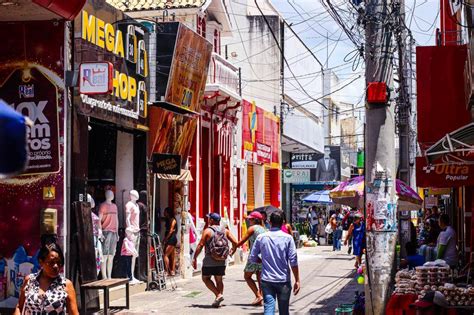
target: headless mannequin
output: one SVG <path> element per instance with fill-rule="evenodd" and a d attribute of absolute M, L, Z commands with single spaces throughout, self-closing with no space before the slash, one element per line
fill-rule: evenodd
<path fill-rule="evenodd" d="M 91 214 L 93 226 L 94 236 L 94 246 L 96 250 L 96 255 L 99 256 L 95 258 L 100 261 L 100 270 L 102 270 L 102 266 L 104 265 L 104 260 L 102 250 L 102 246 L 101 242 L 103 241 L 103 237 L 101 224 L 100 219 L 92 210 L 93 209 L 94 209 L 96 205 L 94 200 L 90 194 L 87 194 L 87 203 L 88 201 L 91 207 Z M 99 271 L 98 269 L 97 273 L 98 275 Z"/>
<path fill-rule="evenodd" d="M 107 242 L 107 239 L 105 240 L 103 248 L 104 255 L 103 256 L 103 261 L 101 265 L 101 272 L 104 279 L 111 278 L 112 274 L 113 263 L 113 259 L 115 254 L 115 247 L 117 242 L 118 236 L 118 213 L 117 206 L 111 202 L 114 198 L 114 193 L 110 190 L 106 190 L 105 195 L 106 201 L 101 204 L 99 211 L 99 216 L 102 224 L 104 236 L 107 238 L 107 233 L 114 233 L 115 237 L 111 236 L 111 242 Z M 110 248 L 105 248 L 108 244 Z M 110 218 L 106 218 L 107 215 Z"/>
<path fill-rule="evenodd" d="M 134 243 L 137 254 L 139 250 L 139 234 L 140 230 L 139 223 L 139 213 L 140 215 L 139 207 L 137 203 L 139 196 L 138 192 L 135 190 L 130 190 L 130 199 L 125 206 L 126 210 L 126 220 L 127 230 L 130 234 L 132 239 L 130 240 Z M 134 257 L 132 257 L 131 270 L 132 279 L 131 282 L 136 283 L 141 282 L 134 277 L 134 273 L 137 256 Z"/>

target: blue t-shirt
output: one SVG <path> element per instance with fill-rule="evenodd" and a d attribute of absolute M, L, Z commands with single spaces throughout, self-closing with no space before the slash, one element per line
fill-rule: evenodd
<path fill-rule="evenodd" d="M 413 269 L 416 267 L 421 266 L 425 263 L 425 259 L 424 256 L 418 254 L 414 254 L 416 255 L 407 256 L 406 259 L 408 263 L 409 267 L 409 269 Z"/>

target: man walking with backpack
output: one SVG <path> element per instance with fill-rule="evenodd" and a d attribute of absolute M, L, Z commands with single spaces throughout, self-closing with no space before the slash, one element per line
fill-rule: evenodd
<path fill-rule="evenodd" d="M 295 244 L 292 236 L 281 231 L 281 227 L 283 223 L 283 212 L 280 210 L 272 213 L 270 217 L 271 231 L 259 235 L 256 239 L 249 258 L 250 262 L 256 263 L 261 261 L 262 265 L 261 284 L 264 300 L 264 315 L 274 314 L 276 301 L 278 301 L 279 314 L 285 315 L 289 315 L 289 305 L 292 286 L 291 279 L 290 268 L 294 276 L 295 282 L 293 288 L 293 294 L 298 294 L 300 287 L 299 271 Z"/>
<path fill-rule="evenodd" d="M 197 258 L 204 247 L 205 249 L 205 256 L 203 260 L 202 273 L 202 280 L 208 289 L 215 294 L 215 299 L 211 306 L 218 308 L 224 299 L 223 292 L 224 288 L 223 277 L 225 274 L 226 264 L 226 260 L 229 255 L 230 248 L 228 242 L 230 241 L 235 247 L 238 242 L 229 230 L 220 226 L 221 216 L 217 213 L 212 213 L 207 215 L 208 219 L 208 227 L 204 230 L 200 241 L 195 252 L 193 262 L 193 268 L 197 270 Z M 210 278 L 214 277 L 215 282 Z"/>

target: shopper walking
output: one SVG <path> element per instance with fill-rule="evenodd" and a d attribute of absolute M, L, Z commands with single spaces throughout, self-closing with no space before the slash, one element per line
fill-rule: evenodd
<path fill-rule="evenodd" d="M 274 314 L 276 301 L 278 304 L 279 314 L 285 315 L 289 314 L 289 306 L 291 291 L 291 280 L 290 267 L 296 280 L 293 287 L 293 294 L 298 294 L 300 287 L 299 271 L 295 244 L 291 236 L 282 231 L 281 227 L 284 221 L 284 215 L 282 211 L 275 211 L 270 216 L 271 230 L 258 236 L 254 244 L 250 255 L 249 260 L 254 263 L 262 262 L 262 270 L 261 283 L 264 300 L 264 314 Z"/>
<path fill-rule="evenodd" d="M 255 300 L 250 304 L 255 306 L 262 305 L 263 299 L 261 288 L 261 271 L 262 267 L 261 263 L 254 263 L 248 260 L 244 269 L 244 278 L 250 288 L 255 295 Z M 232 249 L 230 254 L 233 255 L 237 248 L 249 241 L 250 245 L 250 252 L 252 249 L 255 241 L 258 235 L 265 233 L 266 231 L 262 224 L 263 217 L 260 212 L 254 211 L 247 217 L 251 225 L 247 231 L 245 235 Z M 256 274 L 258 286 L 252 278 L 253 274 Z"/>
<path fill-rule="evenodd" d="M 352 237 L 353 249 L 353 253 L 356 257 L 355 268 L 357 269 L 361 264 L 361 259 L 363 251 L 366 247 L 365 238 L 365 223 L 361 220 L 363 216 L 359 213 L 354 214 L 354 222 L 350 226 L 346 237 L 344 243 L 346 246 Z"/>
<path fill-rule="evenodd" d="M 308 216 L 309 221 L 311 226 L 311 236 L 314 241 L 318 242 L 318 235 L 319 216 L 314 205 L 309 211 Z"/>
<path fill-rule="evenodd" d="M 341 209 L 336 209 L 336 213 L 331 216 L 331 218 L 330 222 L 332 227 L 333 233 L 333 251 L 340 251 L 341 249 L 341 245 L 342 231 L 343 233 L 342 226 L 342 221 L 343 217 L 341 213 Z"/>
<path fill-rule="evenodd" d="M 35 273 L 25 277 L 23 286 L 20 293 L 19 302 L 13 315 L 28 314 L 64 314 L 79 315 L 76 299 L 76 294 L 73 283 L 59 274 L 64 265 L 64 256 L 59 246 L 54 243 L 42 246 L 39 252 L 38 258 L 41 269 L 38 273 Z"/>
<path fill-rule="evenodd" d="M 217 213 L 212 213 L 208 215 L 208 227 L 204 230 L 200 241 L 196 249 L 193 260 L 193 265 L 194 269 L 197 269 L 197 258 L 204 247 L 205 249 L 205 256 L 203 260 L 202 273 L 202 280 L 208 289 L 215 294 L 215 299 L 211 306 L 218 308 L 224 299 L 223 291 L 224 291 L 223 277 L 225 274 L 226 264 L 226 260 L 229 254 L 229 249 L 228 240 L 232 243 L 233 247 L 237 245 L 237 241 L 230 231 L 220 226 L 221 216 Z M 212 281 L 211 277 L 214 277 L 214 281 Z"/>
<path fill-rule="evenodd" d="M 165 221 L 165 237 L 163 242 L 165 250 L 164 255 L 164 259 L 165 267 L 169 276 L 175 276 L 175 272 L 176 262 L 175 258 L 176 254 L 176 247 L 178 242 L 177 235 L 177 222 L 172 208 L 168 207 L 164 209 Z"/>

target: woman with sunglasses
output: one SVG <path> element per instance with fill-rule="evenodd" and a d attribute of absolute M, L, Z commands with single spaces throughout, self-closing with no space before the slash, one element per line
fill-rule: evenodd
<path fill-rule="evenodd" d="M 27 314 L 64 314 L 79 315 L 74 287 L 71 281 L 60 275 L 61 270 L 64 265 L 64 256 L 59 246 L 55 242 L 42 247 L 39 253 L 38 258 L 41 268 L 39 272 L 25 277 L 24 283 L 20 293 L 19 302 L 15 311 L 14 315 Z"/>

